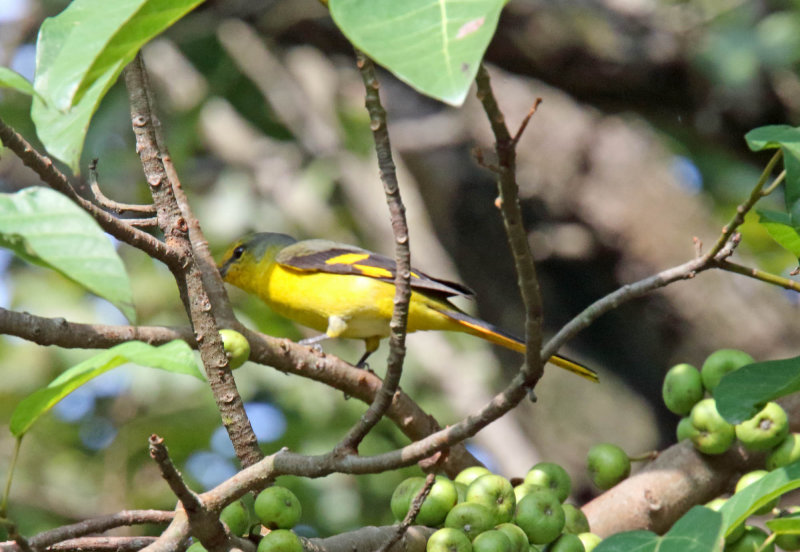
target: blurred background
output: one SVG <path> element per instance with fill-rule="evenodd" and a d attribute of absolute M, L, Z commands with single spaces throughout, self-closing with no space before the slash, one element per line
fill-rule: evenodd
<path fill-rule="evenodd" d="M 749 153 L 742 136 L 757 125 L 800 123 L 800 2 L 787 0 L 511 0 L 487 54 L 495 90 L 510 127 L 515 129 L 538 97 L 544 99 L 517 149 L 522 207 L 541 282 L 548 337 L 595 300 L 623 285 L 694 257 L 694 237 L 710 245 L 754 184 L 768 156 Z M 287 232 L 299 238 L 324 237 L 391 254 L 392 237 L 352 50 L 317 0 L 206 2 L 145 49 L 172 157 L 214 252 L 249 230 Z M 661 377 L 671 365 L 684 361 L 700 366 L 709 352 L 726 347 L 741 348 L 760 360 L 798 355 L 797 295 L 733 274 L 709 272 L 620 307 L 580 334 L 562 352 L 598 369 L 603 383 L 596 385 L 551 368 L 537 388 L 538 403 L 526 403 L 481 432 L 469 446 L 489 467 L 507 476 L 520 476 L 539 459 L 559 462 L 573 474 L 579 504 L 591 496 L 582 461 L 592 443 L 610 439 L 633 455 L 673 443 L 676 418 L 660 402 Z M 26 534 L 64 522 L 127 508 L 172 508 L 175 501 L 146 453 L 147 435 L 162 434 L 177 464 L 197 490 L 210 488 L 238 468 L 209 392 L 200 382 L 129 365 L 109 373 L 69 396 L 25 438 L 12 490 L 10 513 Z M 512 262 L 497 209 L 492 175 L 477 165 L 470 151 L 492 146 L 487 121 L 474 97 L 458 110 L 425 98 L 381 71 L 382 95 L 409 220 L 413 264 L 431 274 L 460 281 L 476 290 L 477 300 L 459 306 L 514 333 L 522 333 L 524 320 Z M 235 376 L 265 451 L 325 452 L 366 408 L 321 385 L 248 362 Z M 462 335 L 412 334 L 402 387 L 443 424 L 452 423 L 485 404 L 516 373 L 522 358 Z M 301 496 L 306 533 L 325 535 L 364 525 L 390 523 L 388 496 L 408 471 L 381 475 L 281 481 Z M 0 307 L 80 322 L 127 323 L 115 308 L 55 274 L 26 264 L 0 250 Z M 116 84 L 95 114 L 84 151 L 84 168 L 97 157 L 100 186 L 109 197 L 126 203 L 150 201 L 135 150 L 123 84 Z M 15 338 L 0 337 L 0 423 L 6 423 L 19 400 L 92 352 L 39 347 Z M 43 19 L 64 9 L 66 1 L 0 0 L 0 62 L 33 79 L 36 33 Z M 135 249 L 118 246 L 132 280 L 140 324 L 187 324 L 170 272 Z M 798 262 L 773 244 L 751 215 L 736 260 L 785 276 Z M 266 333 L 297 339 L 311 334 L 274 315 L 257 300 L 231 288 L 230 295 L 241 321 Z M 0 116 L 36 144 L 27 97 L 0 90 Z M 34 175 L 8 152 L 0 158 L 0 191 L 7 192 L 38 184 Z M 389 423 L 382 423 L 362 448 L 363 455 L 389 450 L 408 443 Z M 362 343 L 328 342 L 324 349 L 353 362 L 360 356 Z M 0 473 L 5 473 L 14 446 L 10 433 L 0 430 Z M 369 362 L 378 375 L 384 373 L 386 345 Z M 783 200 L 775 194 L 764 202 L 780 209 Z"/>

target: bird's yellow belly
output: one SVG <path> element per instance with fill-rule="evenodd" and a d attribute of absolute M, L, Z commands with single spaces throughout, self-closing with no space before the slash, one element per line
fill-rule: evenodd
<path fill-rule="evenodd" d="M 276 312 L 305 326 L 324 332 L 328 330 L 331 319 L 335 317 L 346 324 L 335 336 L 339 337 L 363 339 L 371 337 L 386 337 L 390 335 L 389 322 L 393 312 L 394 285 L 371 277 L 348 274 L 343 275 L 319 272 L 311 273 L 296 271 L 277 265 L 267 273 L 259 288 L 259 296 Z M 408 331 L 436 329 L 451 329 L 452 320 L 427 305 L 430 300 L 414 292 L 409 312 Z"/>

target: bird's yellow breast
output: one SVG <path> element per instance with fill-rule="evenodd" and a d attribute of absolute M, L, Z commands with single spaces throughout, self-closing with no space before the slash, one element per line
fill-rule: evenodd
<path fill-rule="evenodd" d="M 337 337 L 364 339 L 370 337 L 386 337 L 390 334 L 389 323 L 392 315 L 395 286 L 391 283 L 366 276 L 320 272 L 305 272 L 273 263 L 260 270 L 246 270 L 228 281 L 245 290 L 255 294 L 276 312 L 305 326 L 324 332 L 328 329 L 331 317 L 336 317 L 346 323 L 346 327 Z M 437 301 L 413 291 L 409 310 L 408 331 L 439 329 L 452 329 L 453 321 L 428 304 Z"/>

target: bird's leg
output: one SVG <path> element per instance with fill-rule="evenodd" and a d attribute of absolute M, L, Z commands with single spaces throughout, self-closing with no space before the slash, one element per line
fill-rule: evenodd
<path fill-rule="evenodd" d="M 303 339 L 298 342 L 299 344 L 304 345 L 311 346 L 315 351 L 321 352 L 322 348 L 319 343 L 329 338 L 328 334 L 322 334 L 312 337 Z"/>
<path fill-rule="evenodd" d="M 380 337 L 373 336 L 365 339 L 365 352 L 360 358 L 355 366 L 358 368 L 369 370 L 369 366 L 366 362 L 367 358 L 379 347 L 380 341 Z"/>

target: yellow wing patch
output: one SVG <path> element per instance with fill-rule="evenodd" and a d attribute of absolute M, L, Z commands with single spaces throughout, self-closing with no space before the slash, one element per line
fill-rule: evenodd
<path fill-rule="evenodd" d="M 365 265 L 359 264 L 353 264 L 352 266 L 360 271 L 363 275 L 375 278 L 392 278 L 393 276 L 392 272 L 386 269 L 374 266 Z"/>
<path fill-rule="evenodd" d="M 330 265 L 337 264 L 354 265 L 358 262 L 370 257 L 369 253 L 346 253 L 324 260 L 325 264 Z"/>

